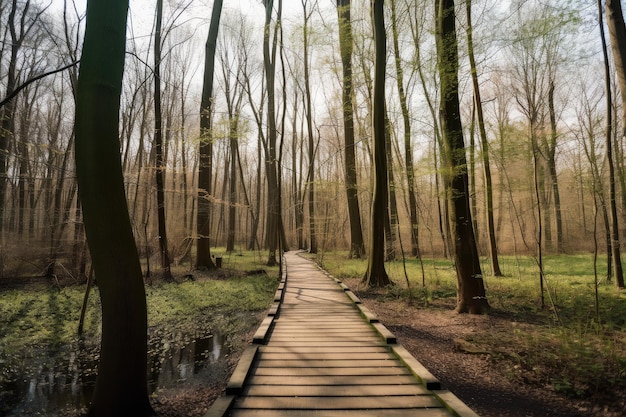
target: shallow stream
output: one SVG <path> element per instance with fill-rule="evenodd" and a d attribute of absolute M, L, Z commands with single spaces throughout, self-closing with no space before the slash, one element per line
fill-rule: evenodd
<path fill-rule="evenodd" d="M 94 389 L 98 356 L 79 346 L 73 351 L 52 353 L 48 355 L 38 355 L 33 352 L 30 365 L 17 372 L 24 372 L 19 377 L 13 378 L 4 386 L 0 386 L 0 415 L 13 416 L 54 416 L 62 414 L 61 410 L 80 410 L 88 406 Z M 219 373 L 223 367 L 226 355 L 223 335 L 217 332 L 187 341 L 180 335 L 171 335 L 166 339 L 151 343 L 149 347 L 149 377 L 148 387 L 151 394 L 161 388 L 169 388 L 184 384 L 210 380 L 213 373 Z M 7 372 L 3 367 L 4 363 L 0 363 L 0 371 Z"/>

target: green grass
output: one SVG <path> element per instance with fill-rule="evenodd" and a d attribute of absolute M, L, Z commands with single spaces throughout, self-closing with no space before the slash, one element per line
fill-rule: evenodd
<path fill-rule="evenodd" d="M 585 397 L 626 385 L 626 292 L 616 290 L 614 283 L 606 281 L 606 258 L 600 259 L 597 267 L 599 279 L 599 315 L 595 310 L 593 260 L 591 254 L 547 256 L 544 260 L 544 269 L 546 276 L 545 308 L 541 308 L 538 268 L 534 259 L 529 257 L 500 257 L 500 265 L 505 277 L 489 277 L 490 266 L 487 259 L 481 259 L 486 289 L 493 315 L 514 323 L 521 323 L 526 325 L 495 332 L 490 328 L 467 339 L 491 352 L 490 358 L 513 379 L 551 388 L 571 397 Z M 369 290 L 361 288 L 364 297 L 375 297 L 381 300 L 396 299 L 419 308 L 440 308 L 453 309 L 456 302 L 456 273 L 450 261 L 443 259 L 423 259 L 424 276 L 418 260 L 406 259 L 406 268 L 410 289 L 407 288 L 403 261 L 386 262 L 387 272 L 396 285 L 382 290 Z M 367 266 L 365 260 L 348 260 L 346 252 L 334 252 L 316 256 L 327 270 L 337 278 L 354 280 L 363 276 Z"/>
<path fill-rule="evenodd" d="M 198 334 L 217 330 L 227 336 L 227 342 L 231 347 L 241 343 L 241 336 L 256 326 L 256 314 L 269 307 L 278 283 L 278 267 L 265 267 L 257 253 L 244 252 L 240 255 L 224 256 L 223 269 L 212 275 L 194 271 L 195 281 L 183 280 L 184 268 L 174 269 L 178 283 L 167 283 L 160 281 L 146 285 L 149 332 L 152 338 L 167 338 L 174 333 L 188 339 Z M 19 289 L 0 290 L 0 362 L 6 368 L 19 373 L 20 364 L 34 355 L 46 355 L 77 348 L 79 344 L 95 351 L 99 343 L 101 321 L 100 304 L 96 287 L 90 295 L 82 340 L 77 336 L 77 327 L 85 289 L 85 285 L 75 285 L 59 288 L 43 284 L 38 284 Z M 0 385 L 6 375 L 0 373 Z M 246 271 L 257 271 L 248 275 Z"/>

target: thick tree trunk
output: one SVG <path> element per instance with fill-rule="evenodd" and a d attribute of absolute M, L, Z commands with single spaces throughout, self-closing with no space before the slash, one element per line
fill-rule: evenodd
<path fill-rule="evenodd" d="M 86 233 L 100 292 L 102 309 L 102 341 L 97 380 L 89 415 L 110 417 L 123 415 L 146 416 L 154 414 L 148 400 L 147 383 L 147 313 L 142 274 L 131 226 L 124 189 L 118 136 L 119 108 L 125 51 L 125 37 L 128 0 L 88 0 L 86 27 L 78 86 L 76 109 L 76 171 L 80 189 Z"/>
<path fill-rule="evenodd" d="M 263 48 L 264 64 L 268 97 L 267 127 L 268 131 L 267 138 L 266 170 L 268 189 L 266 240 L 268 248 L 268 259 L 267 264 L 270 266 L 278 264 L 277 249 L 278 251 L 281 231 L 280 195 L 279 190 L 277 154 L 277 135 L 275 101 L 275 66 L 277 37 L 275 32 L 273 39 L 272 48 L 270 48 L 270 37 L 273 7 L 273 0 L 265 0 L 265 10 L 266 16 L 264 29 Z M 283 1 L 279 0 L 279 20 Z"/>
<path fill-rule="evenodd" d="M 450 205 L 450 219 L 454 235 L 454 256 L 457 275 L 457 312 L 462 313 L 483 314 L 489 309 L 475 240 L 470 209 L 468 175 L 460 113 L 458 86 L 458 57 L 454 5 L 454 0 L 435 0 L 437 13 L 437 43 L 441 93 L 440 110 L 443 134 L 446 147 L 447 177 Z"/>
<path fill-rule="evenodd" d="M 626 28 L 620 0 L 606 0 L 606 8 L 607 22 L 618 81 L 621 92 L 623 112 L 622 117 L 622 137 L 626 139 Z M 612 155 L 612 127 L 611 122 L 609 122 L 606 145 L 607 159 L 609 170 L 609 186 L 610 196 L 609 200 L 612 225 L 611 229 L 612 243 L 612 251 L 616 286 L 619 288 L 624 288 L 624 277 L 621 262 L 618 217 L 616 205 L 616 192 L 614 163 Z M 609 75 L 607 72 L 607 107 L 611 107 L 610 80 Z M 602 35 L 605 54 L 605 65 L 608 69 L 608 60 L 606 56 L 606 44 L 602 30 Z"/>
<path fill-rule="evenodd" d="M 361 282 L 371 287 L 382 287 L 390 284 L 391 282 L 386 272 L 384 263 L 385 251 L 384 231 L 385 213 L 388 209 L 388 186 L 385 135 L 385 78 L 386 56 L 386 43 L 383 6 L 383 0 L 373 0 L 372 4 L 373 10 L 375 45 L 375 74 L 373 100 L 374 161 L 374 174 L 375 178 L 371 216 L 370 237 L 370 245 L 368 253 L 368 268 Z"/>
<path fill-rule="evenodd" d="M 212 203 L 211 205 L 212 191 L 213 151 L 212 120 L 213 104 L 213 80 L 215 64 L 215 56 L 216 44 L 222 7 L 222 0 L 214 0 L 211 20 L 205 48 L 205 59 L 204 76 L 200 110 L 200 134 L 198 178 L 197 229 L 196 268 L 215 269 L 211 256 L 211 230 L 210 226 Z"/>
<path fill-rule="evenodd" d="M 350 0 L 337 0 L 337 6 L 339 25 L 339 37 L 343 76 L 342 99 L 344 129 L 345 157 L 345 171 L 346 189 L 350 227 L 350 247 L 349 258 L 361 258 L 365 253 L 365 249 L 361 221 L 361 217 L 358 194 L 355 145 L 354 140 L 354 123 L 352 67 L 352 56 L 353 44 L 350 8 Z"/>

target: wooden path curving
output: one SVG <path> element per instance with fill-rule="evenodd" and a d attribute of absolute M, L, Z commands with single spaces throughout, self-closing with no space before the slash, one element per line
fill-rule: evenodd
<path fill-rule="evenodd" d="M 215 402 L 205 417 L 231 416 L 236 417 L 368 417 L 372 416 L 391 417 L 439 417 L 446 416 L 477 417 L 475 413 L 450 392 L 443 389 L 437 380 L 401 346 L 397 344 L 395 338 L 344 284 L 333 278 L 310 261 L 303 259 L 294 252 L 284 254 L 286 266 L 273 306 L 254 336 L 253 345 L 246 350 L 232 376 L 224 395 Z"/>

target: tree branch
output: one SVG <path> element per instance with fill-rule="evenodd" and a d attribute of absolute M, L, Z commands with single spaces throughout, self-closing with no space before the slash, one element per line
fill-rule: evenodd
<path fill-rule="evenodd" d="M 54 74 L 61 72 L 70 68 L 78 64 L 81 60 L 78 60 L 61 68 L 50 71 L 39 75 L 29 79 L 19 86 L 10 94 L 6 97 L 0 102 L 0 108 L 9 103 L 18 93 L 29 85 L 41 79 Z"/>

